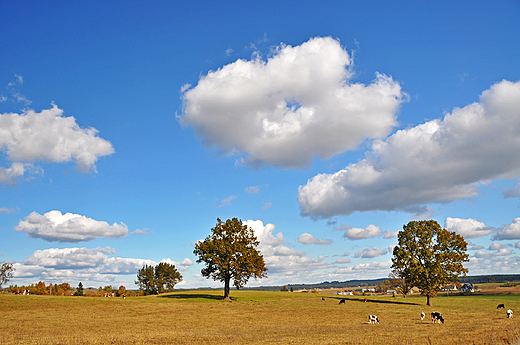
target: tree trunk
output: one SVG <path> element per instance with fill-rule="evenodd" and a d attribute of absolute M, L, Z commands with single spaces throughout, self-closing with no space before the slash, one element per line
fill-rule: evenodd
<path fill-rule="evenodd" d="M 225 277 L 224 295 L 224 299 L 227 300 L 229 300 L 230 284 L 230 275 L 227 274 Z"/>
<path fill-rule="evenodd" d="M 427 306 L 431 306 L 430 301 L 430 295 L 427 295 Z"/>

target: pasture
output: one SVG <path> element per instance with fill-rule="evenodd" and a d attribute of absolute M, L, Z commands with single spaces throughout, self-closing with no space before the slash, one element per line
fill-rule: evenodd
<path fill-rule="evenodd" d="M 432 307 L 425 306 L 426 298 L 413 296 L 394 298 L 390 296 L 367 296 L 367 303 L 362 296 L 340 296 L 322 293 L 231 291 L 232 302 L 222 301 L 222 291 L 188 291 L 156 296 L 125 298 L 65 297 L 0 294 L 0 344 L 372 344 L 517 344 L 520 336 L 520 295 L 439 296 L 432 299 Z M 431 324 L 431 311 L 442 313 L 446 324 Z M 500 302 L 516 313 L 513 319 L 508 320 L 504 309 L 495 309 Z M 380 324 L 374 325 L 368 323 L 368 314 L 377 314 Z M 426 318 L 420 321 L 421 311 L 426 312 Z M 340 298 L 345 298 L 345 304 L 339 304 Z"/>

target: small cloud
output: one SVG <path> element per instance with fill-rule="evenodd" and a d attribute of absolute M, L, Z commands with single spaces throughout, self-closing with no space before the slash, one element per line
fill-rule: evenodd
<path fill-rule="evenodd" d="M 19 211 L 16 209 L 10 209 L 6 207 L 2 207 L 4 208 L 0 208 L 0 214 L 6 214 L 15 213 Z"/>
<path fill-rule="evenodd" d="M 318 239 L 313 236 L 313 235 L 306 233 L 304 233 L 297 238 L 296 241 L 303 244 L 310 244 L 325 245 L 329 245 L 333 243 L 333 239 Z"/>
<path fill-rule="evenodd" d="M 231 205 L 231 202 L 237 198 L 239 196 L 233 195 L 229 197 L 219 201 L 220 203 L 219 207 L 222 207 Z"/>
<path fill-rule="evenodd" d="M 490 227 L 486 227 L 485 224 L 474 219 L 466 219 L 454 218 L 448 217 L 445 221 L 445 227 L 447 230 L 454 231 L 465 238 L 474 238 L 483 236 L 491 234 L 494 229 Z"/>
<path fill-rule="evenodd" d="M 467 249 L 470 250 L 479 250 L 484 249 L 484 247 L 479 245 L 473 244 L 475 245 L 473 245 L 469 248 Z"/>
<path fill-rule="evenodd" d="M 506 247 L 496 242 L 493 242 L 489 247 L 488 249 L 491 250 L 499 250 L 504 248 Z"/>
<path fill-rule="evenodd" d="M 340 264 L 344 264 L 351 263 L 351 260 L 349 259 L 339 258 L 341 259 L 337 259 L 336 262 L 336 263 Z"/>
<path fill-rule="evenodd" d="M 249 186 L 251 187 L 247 187 L 243 190 L 247 193 L 250 194 L 255 194 L 259 192 L 260 191 L 260 187 L 258 186 Z"/>
<path fill-rule="evenodd" d="M 369 248 L 361 250 L 357 252 L 356 253 L 354 257 L 357 258 L 372 258 L 384 255 L 387 253 L 387 250 L 378 248 L 376 247 L 372 247 L 374 248 Z"/>
<path fill-rule="evenodd" d="M 144 235 L 153 235 L 154 233 L 155 232 L 151 229 L 147 228 L 142 228 L 144 229 L 137 229 L 133 232 L 129 234 L 139 235 L 141 234 Z"/>
<path fill-rule="evenodd" d="M 270 208 L 272 207 L 272 203 L 271 202 L 267 202 L 263 205 L 262 210 L 266 211 L 265 210 L 271 209 Z"/>
<path fill-rule="evenodd" d="M 380 228 L 370 223 L 365 229 L 359 228 L 353 228 L 348 225 L 341 227 L 337 227 L 334 229 L 341 230 L 346 230 L 342 237 L 345 237 L 351 240 L 357 240 L 375 237 L 381 234 L 382 232 Z"/>
<path fill-rule="evenodd" d="M 231 48 L 227 48 L 229 49 L 226 49 L 225 54 L 226 52 L 226 56 L 229 56 L 235 51 Z"/>
<path fill-rule="evenodd" d="M 277 246 L 274 251 L 274 255 L 277 256 L 304 256 L 307 254 L 303 251 L 299 251 L 298 253 L 295 249 L 289 248 L 285 246 Z"/>

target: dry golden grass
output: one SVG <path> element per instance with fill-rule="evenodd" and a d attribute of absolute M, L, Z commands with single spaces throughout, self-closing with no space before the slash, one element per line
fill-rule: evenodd
<path fill-rule="evenodd" d="M 0 295 L 0 344 L 7 344 L 368 344 L 516 344 L 520 334 L 517 319 L 507 320 L 503 309 L 496 310 L 497 304 L 502 303 L 520 314 L 520 295 L 490 296 L 467 296 L 437 297 L 432 300 L 433 307 L 425 307 L 425 297 L 398 298 L 375 296 L 368 297 L 368 302 L 364 304 L 363 297 L 348 296 L 345 305 L 339 305 L 339 296 L 325 294 L 277 292 L 231 291 L 232 302 L 222 301 L 220 291 L 198 291 L 194 292 L 179 292 L 159 297 L 119 298 L 101 298 Z M 428 314 L 433 311 L 441 312 L 446 320 L 445 324 L 432 324 Z M 381 323 L 377 325 L 368 325 L 368 314 L 378 314 Z M 419 317 L 422 310 L 428 315 L 422 322 Z"/>

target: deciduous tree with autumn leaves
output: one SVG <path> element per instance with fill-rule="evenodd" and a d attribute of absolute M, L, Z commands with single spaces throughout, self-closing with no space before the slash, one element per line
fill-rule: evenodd
<path fill-rule="evenodd" d="M 201 271 L 202 276 L 224 283 L 224 299 L 229 300 L 229 296 L 231 280 L 233 280 L 233 285 L 238 289 L 244 286 L 251 277 L 258 278 L 266 277 L 267 269 L 260 251 L 255 248 L 260 244 L 254 233 L 253 229 L 244 224 L 237 218 L 229 219 L 223 222 L 217 217 L 217 223 L 215 227 L 211 229 L 212 233 L 204 240 L 200 241 L 195 244 L 194 254 L 198 256 L 197 263 L 205 263 L 205 267 Z"/>
<path fill-rule="evenodd" d="M 430 299 L 435 296 L 442 287 L 454 282 L 461 274 L 465 274 L 469 271 L 462 265 L 469 260 L 469 256 L 466 252 L 467 248 L 467 243 L 462 236 L 442 228 L 433 220 L 425 220 L 421 221 L 412 221 L 403 226 L 403 230 L 398 233 L 398 245 L 393 249 L 392 267 L 394 276 L 404 280 L 409 284 L 418 288 L 423 296 L 427 296 L 427 305 L 430 306 Z"/>

